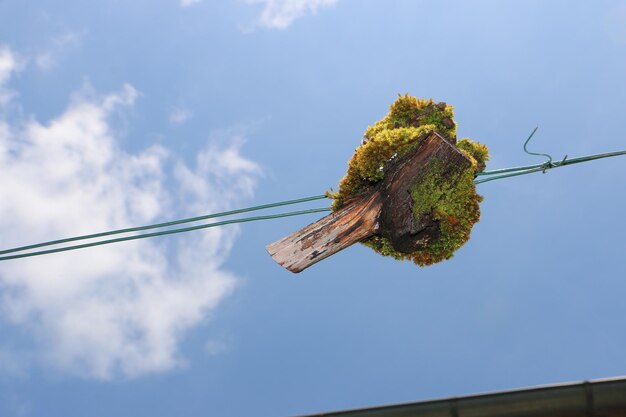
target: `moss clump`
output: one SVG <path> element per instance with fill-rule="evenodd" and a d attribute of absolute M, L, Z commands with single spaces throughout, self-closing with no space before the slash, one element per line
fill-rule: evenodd
<path fill-rule="evenodd" d="M 359 194 L 366 189 L 383 178 L 383 167 L 394 156 L 402 156 L 407 152 L 429 133 L 434 130 L 452 141 L 456 141 L 456 125 L 453 119 L 453 108 L 445 103 L 436 103 L 431 99 L 419 99 L 408 95 L 400 96 L 391 106 L 389 114 L 366 130 L 361 146 L 357 147 L 354 155 L 349 163 L 347 174 L 340 182 L 338 193 L 328 193 L 334 200 L 333 209 L 340 207 L 346 199 Z"/>
<path fill-rule="evenodd" d="M 456 146 L 470 156 L 474 164 L 475 170 L 477 172 L 482 172 L 486 167 L 486 163 L 489 158 L 488 149 L 486 145 L 476 142 L 471 141 L 469 138 L 464 138 L 456 142 Z"/>
<path fill-rule="evenodd" d="M 361 193 L 383 178 L 385 165 L 395 157 L 400 157 L 412 149 L 433 130 L 452 142 L 472 160 L 472 168 L 447 178 L 441 174 L 441 167 L 438 161 L 430 161 L 425 174 L 410 190 L 414 203 L 412 210 L 416 219 L 428 215 L 439 223 L 440 235 L 438 239 L 427 243 L 425 248 L 407 254 L 395 250 L 387 238 L 377 235 L 362 243 L 383 255 L 401 259 L 409 259 L 421 266 L 429 265 L 452 257 L 453 253 L 468 240 L 473 226 L 480 218 L 479 202 L 483 199 L 476 192 L 473 180 L 476 172 L 484 170 L 488 156 L 488 147 L 465 138 L 456 142 L 456 124 L 453 119 L 453 108 L 445 103 L 436 103 L 431 99 L 420 99 L 407 95 L 401 96 L 391 105 L 389 114 L 366 130 L 362 144 L 358 147 L 349 163 L 347 175 L 341 180 L 338 193 L 328 193 L 334 200 L 332 207 L 336 210 L 343 206 L 345 201 Z"/>

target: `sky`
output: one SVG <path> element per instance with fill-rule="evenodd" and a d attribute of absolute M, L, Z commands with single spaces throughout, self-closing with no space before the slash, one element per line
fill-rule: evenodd
<path fill-rule="evenodd" d="M 367 126 L 382 118 L 397 95 L 407 93 L 453 104 L 460 135 L 489 145 L 491 169 L 544 162 L 522 151 L 523 140 L 539 125 L 530 149 L 561 158 L 626 149 L 626 1 L 560 1 L 282 0 L 34 1 L 0 0 L 0 249 L 81 234 L 145 224 L 319 194 L 336 187 Z M 626 187 L 626 156 L 480 185 L 482 216 L 467 244 L 449 261 L 423 268 L 380 256 L 358 244 L 294 276 L 268 256 L 264 246 L 322 217 L 317 214 L 219 228 L 0 263 L 0 416 L 293 416 L 626 374 L 626 264 Z M 327 200 L 301 207 L 325 207 Z"/>

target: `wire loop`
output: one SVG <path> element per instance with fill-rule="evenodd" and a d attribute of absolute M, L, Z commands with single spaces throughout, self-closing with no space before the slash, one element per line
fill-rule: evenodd
<path fill-rule="evenodd" d="M 600 159 L 623 155 L 626 155 L 626 150 L 592 155 L 569 159 L 567 153 L 560 162 L 553 162 L 552 156 L 548 154 L 528 151 L 527 146 L 530 141 L 538 129 L 536 126 L 525 142 L 523 148 L 526 153 L 530 155 L 543 156 L 548 159 L 544 163 L 524 166 L 498 169 L 476 173 L 475 185 L 487 182 L 517 176 L 540 172 L 546 173 L 549 169 L 558 168 L 564 166 Z"/>
<path fill-rule="evenodd" d="M 523 146 L 524 151 L 528 154 L 531 155 L 540 156 L 544 156 L 548 158 L 548 161 L 543 165 L 549 167 L 545 169 L 548 169 L 553 167 L 552 161 L 553 159 L 551 155 L 543 153 L 539 153 L 533 152 L 528 151 L 527 146 L 530 141 L 538 129 L 538 126 L 534 128 L 534 129 L 529 136 L 525 142 Z"/>

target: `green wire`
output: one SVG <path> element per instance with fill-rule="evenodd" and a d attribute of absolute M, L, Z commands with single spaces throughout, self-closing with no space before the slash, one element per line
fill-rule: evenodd
<path fill-rule="evenodd" d="M 477 173 L 477 176 L 485 176 L 488 178 L 482 179 L 476 179 L 473 183 L 478 184 L 501 179 L 538 172 L 546 172 L 547 170 L 589 161 L 623 155 L 626 155 L 626 150 L 620 151 L 598 154 L 590 155 L 582 157 L 567 159 L 567 155 L 561 162 L 552 162 L 551 159 L 545 163 L 532 165 L 508 168 L 494 170 Z"/>
<path fill-rule="evenodd" d="M 0 255 L 28 250 L 48 246 L 88 239 L 103 237 L 118 234 L 141 231 L 150 229 L 159 228 L 197 221 L 254 211 L 281 206 L 289 205 L 316 200 L 328 198 L 326 195 L 318 195 L 314 196 L 255 206 L 212 214 L 195 217 L 155 224 L 144 226 L 127 228 L 104 232 L 73 237 L 40 243 L 3 250 L 0 251 Z"/>
<path fill-rule="evenodd" d="M 479 184 L 483 183 L 516 176 L 524 175 L 537 172 L 545 171 L 545 167 L 538 167 L 534 168 L 525 170 L 514 171 L 506 174 L 500 175 L 495 175 L 491 177 L 483 178 L 485 179 L 474 180 L 474 184 L 478 185 Z"/>
<path fill-rule="evenodd" d="M 326 199 L 327 195 L 317 195 L 303 198 L 278 202 L 178 220 L 137 227 L 127 228 L 104 232 L 85 235 L 56 240 L 13 248 L 0 251 L 1 255 L 49 246 L 89 239 L 104 237 L 124 233 L 136 232 L 175 225 L 259 210 L 317 200 Z M 103 240 L 95 242 L 73 245 L 58 248 L 5 256 L 0 256 L 0 261 L 36 256 L 120 242 L 179 233 L 231 224 L 273 219 L 306 214 L 331 211 L 330 207 L 288 212 L 279 214 L 256 216 L 222 221 L 218 222 L 156 232 Z M 479 184 L 491 181 L 539 172 L 545 172 L 550 169 L 605 158 L 622 155 L 626 155 L 626 150 L 567 159 L 567 155 L 562 161 L 554 163 L 549 155 L 529 152 L 525 147 L 537 129 L 534 129 L 524 145 L 524 149 L 528 154 L 546 156 L 548 161 L 538 164 L 487 171 L 477 173 L 477 177 L 486 177 L 479 179 L 475 179 L 474 183 Z"/>
<path fill-rule="evenodd" d="M 220 226 L 231 224 L 248 222 L 262 220 L 266 220 L 312 213 L 331 211 L 331 208 L 318 208 L 270 215 L 256 216 L 244 218 L 227 220 L 218 222 L 156 232 L 111 239 L 95 242 L 68 246 L 59 248 L 6 256 L 0 257 L 0 261 L 36 256 L 97 246 L 113 243 L 166 235 L 187 232 L 195 230 Z"/>
<path fill-rule="evenodd" d="M 518 167 L 507 168 L 477 173 L 475 177 L 482 176 L 489 177 L 485 179 L 475 179 L 474 183 L 479 184 L 491 181 L 539 172 L 545 173 L 547 170 L 564 166 L 605 158 L 622 155 L 626 155 L 626 150 L 592 155 L 570 159 L 566 155 L 561 162 L 554 163 L 551 154 L 532 152 L 527 149 L 528 144 L 539 128 L 535 127 L 527 139 L 524 143 L 523 148 L 524 152 L 530 155 L 543 156 L 548 160 L 541 164 L 537 164 Z"/>
<path fill-rule="evenodd" d="M 543 153 L 539 153 L 528 151 L 527 146 L 530 141 L 538 129 L 538 126 L 534 128 L 534 129 L 529 136 L 525 142 L 523 146 L 524 151 L 528 154 L 531 155 L 540 156 L 544 156 L 548 158 L 548 163 L 552 163 L 552 157 L 548 154 Z"/>

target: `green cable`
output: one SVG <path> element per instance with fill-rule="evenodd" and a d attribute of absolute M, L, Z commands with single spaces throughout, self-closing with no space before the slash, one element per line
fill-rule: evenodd
<path fill-rule="evenodd" d="M 539 164 L 486 171 L 477 174 L 477 176 L 486 176 L 489 178 L 481 179 L 477 179 L 473 182 L 477 184 L 522 175 L 538 172 L 546 172 L 547 170 L 589 161 L 623 155 L 626 155 L 626 150 L 622 151 L 619 151 L 585 156 L 571 159 L 567 159 L 567 155 L 561 162 L 552 162 L 552 158 L 547 155 L 550 159 L 546 163 Z"/>
<path fill-rule="evenodd" d="M 21 254 L 12 255 L 0 257 L 0 261 L 36 256 L 97 246 L 113 243 L 153 237 L 185 232 L 231 224 L 272 219 L 321 212 L 331 211 L 331 208 L 318 208 L 270 215 L 256 216 L 244 218 L 227 220 L 218 222 L 156 232 L 111 239 L 95 242 L 69 246 L 59 248 Z"/>
<path fill-rule="evenodd" d="M 326 195 L 318 195 L 314 196 L 308 197 L 293 200 L 289 200 L 240 209 L 178 220 L 144 226 L 127 228 L 104 232 L 73 237 L 24 246 L 3 250 L 0 251 L 0 255 L 38 248 L 81 240 L 97 238 L 124 233 L 135 232 L 157 228 L 159 228 L 214 218 L 226 216 L 275 207 L 289 205 L 316 200 L 328 198 Z"/>
<path fill-rule="evenodd" d="M 8 249 L 0 251 L 1 255 L 82 240 L 91 239 L 125 233 L 135 232 L 226 216 L 259 210 L 328 198 L 325 194 L 297 199 L 284 201 L 189 218 L 144 226 L 127 228 L 51 241 Z M 36 256 L 90 247 L 119 242 L 173 234 L 230 224 L 272 219 L 320 212 L 331 211 L 330 207 L 289 212 L 278 214 L 259 216 L 228 220 L 218 222 L 125 237 L 110 239 L 89 243 L 67 246 L 59 248 L 6 256 L 0 256 L 0 261 Z M 592 155 L 569 159 L 565 158 L 559 162 L 552 162 L 551 155 L 530 152 L 525 148 L 537 129 L 535 128 L 524 145 L 525 152 L 534 155 L 546 156 L 548 161 L 538 164 L 487 171 L 476 173 L 477 177 L 487 177 L 480 179 L 475 179 L 474 183 L 479 184 L 491 181 L 538 172 L 545 172 L 550 169 L 605 158 L 622 155 L 626 155 L 626 150 Z"/>
<path fill-rule="evenodd" d="M 518 167 L 507 168 L 481 172 L 476 174 L 476 177 L 481 176 L 489 177 L 485 179 L 475 179 L 474 183 L 479 184 L 491 181 L 538 172 L 541 171 L 545 173 L 547 170 L 564 166 L 605 158 L 622 155 L 626 155 L 626 150 L 592 155 L 570 159 L 566 156 L 559 162 L 554 163 L 551 154 L 532 152 L 527 149 L 528 144 L 539 128 L 535 127 L 527 139 L 524 143 L 523 148 L 524 152 L 530 155 L 543 156 L 548 160 L 541 164 L 537 164 Z"/>
<path fill-rule="evenodd" d="M 536 168 L 516 171 L 501 175 L 496 175 L 482 179 L 478 180 L 474 180 L 474 184 L 477 185 L 483 183 L 501 179 L 522 175 L 538 172 L 545 171 L 544 167 L 538 167 Z"/>

